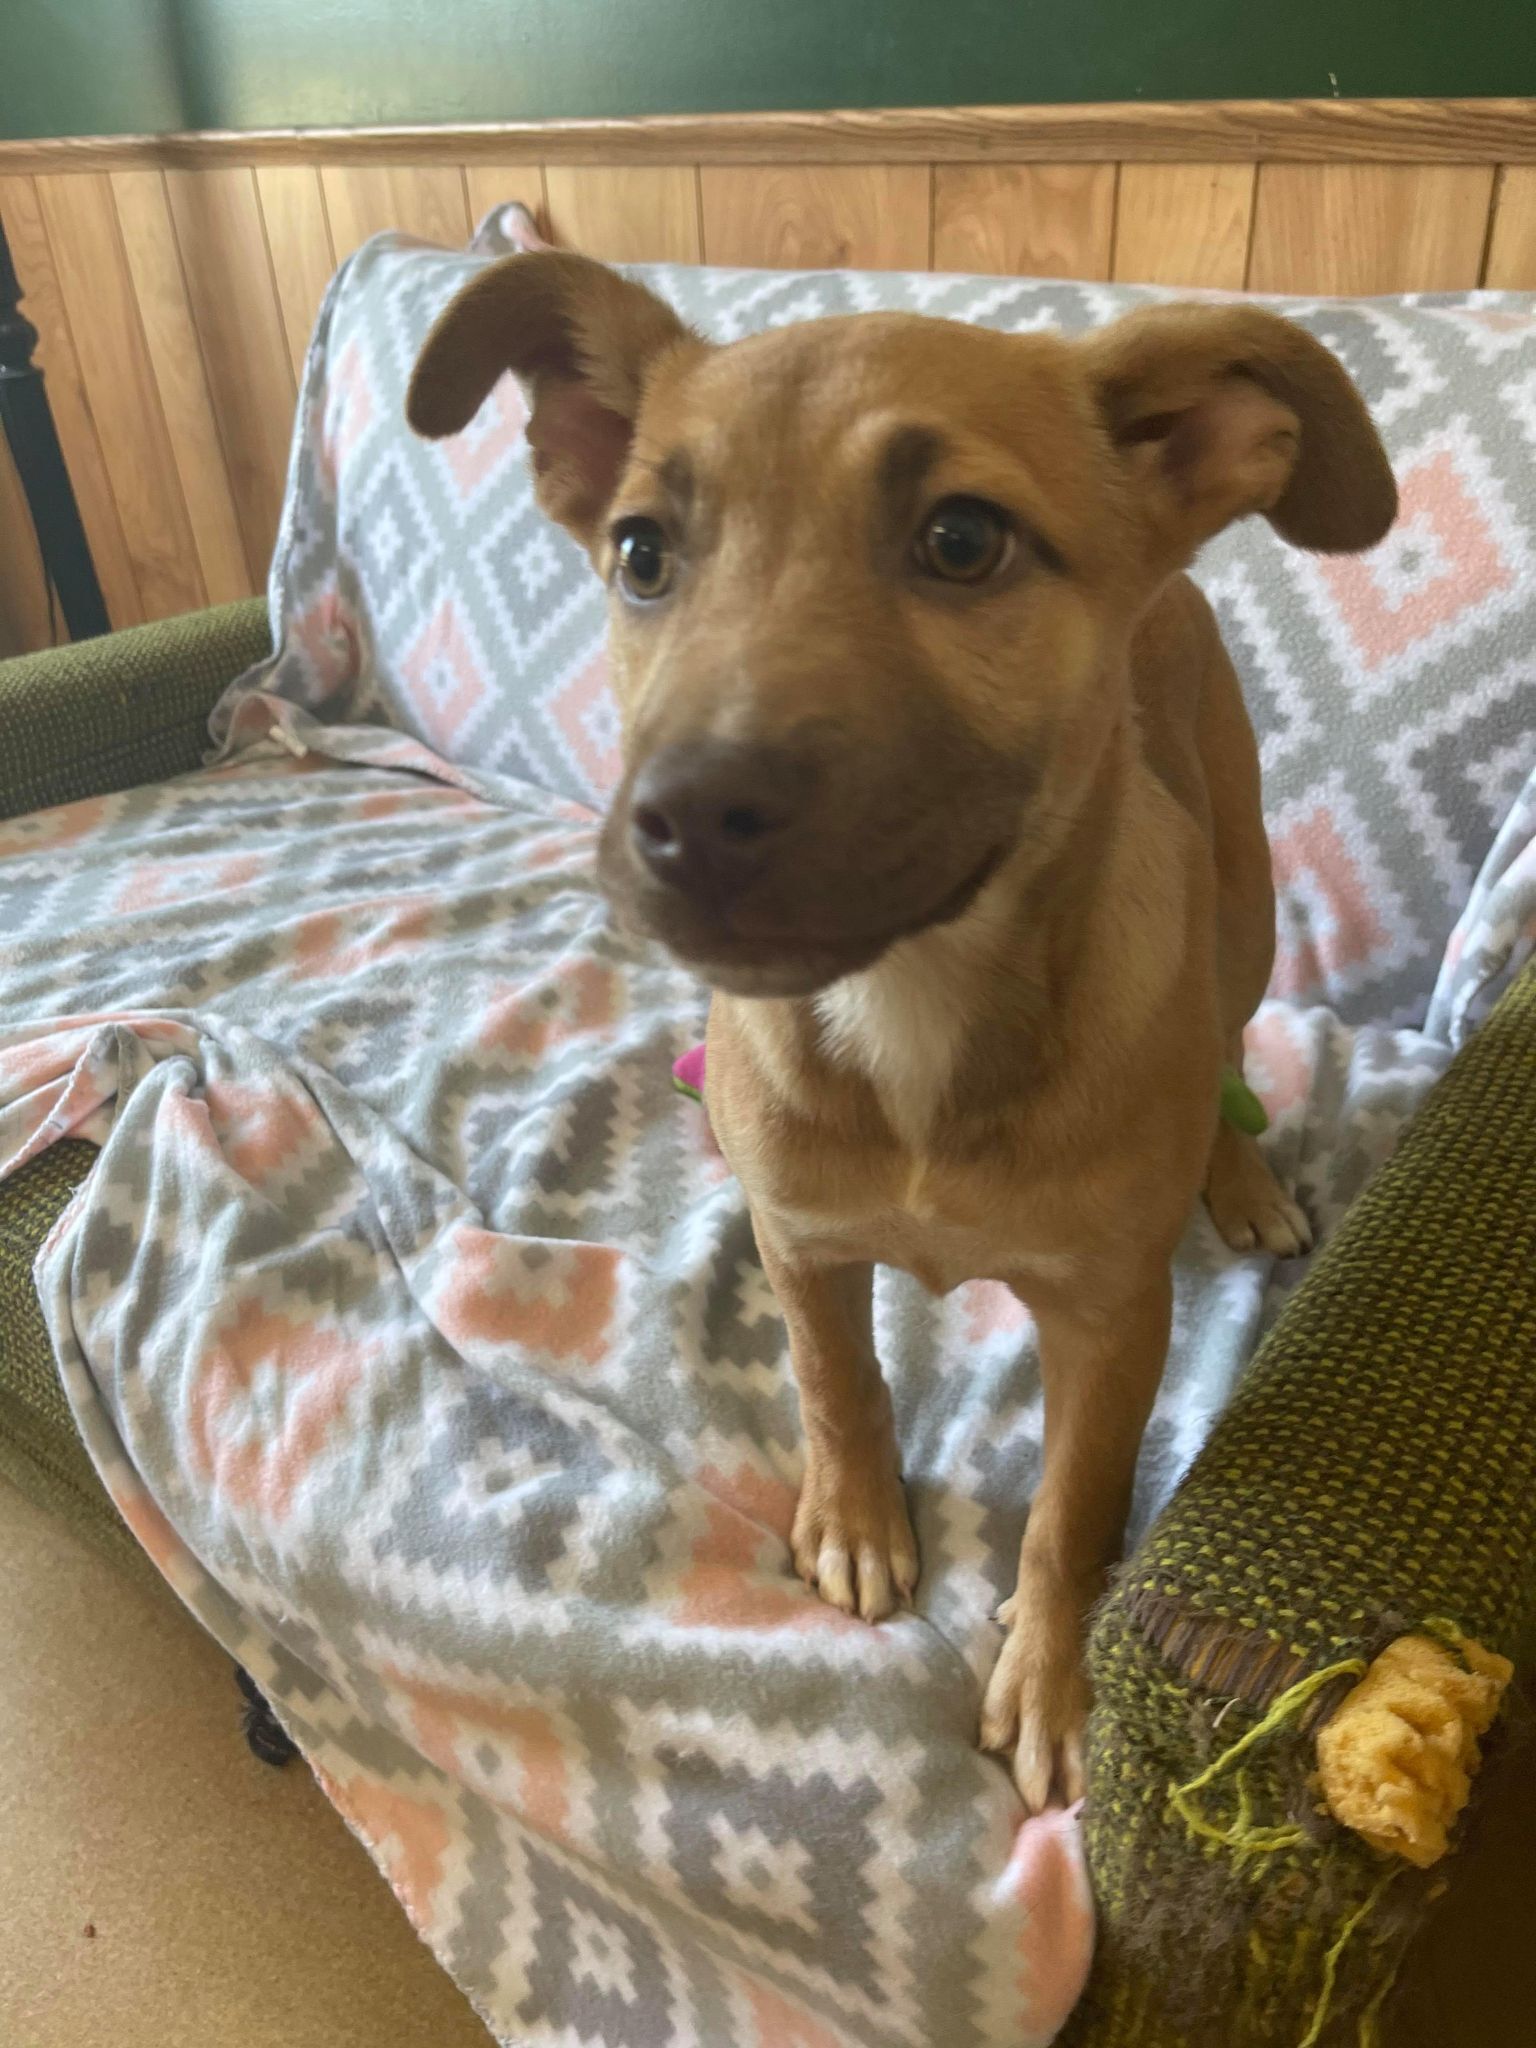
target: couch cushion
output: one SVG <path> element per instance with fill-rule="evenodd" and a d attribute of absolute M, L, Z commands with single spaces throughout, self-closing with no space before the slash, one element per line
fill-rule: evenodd
<path fill-rule="evenodd" d="M 1245 521 L 1207 548 L 1197 572 L 1215 606 L 1260 735 L 1281 911 L 1275 993 L 1329 1003 L 1347 1018 L 1422 1021 L 1436 967 L 1478 867 L 1534 754 L 1529 700 L 1536 681 L 1536 302 L 1531 295 L 1475 294 L 1362 302 L 1276 302 L 1341 356 L 1369 401 L 1399 472 L 1404 512 L 1392 536 L 1365 558 L 1311 557 L 1286 549 L 1261 520 Z M 617 774 L 616 719 L 604 680 L 604 596 L 577 546 L 539 514 L 530 490 L 520 393 L 504 379 L 464 434 L 432 446 L 413 439 L 403 421 L 404 386 L 433 316 L 476 269 L 526 240 L 516 207 L 490 215 L 468 253 L 447 253 L 387 235 L 363 247 L 333 283 L 311 348 L 271 598 L 282 649 L 258 684 L 326 721 L 386 721 L 471 769 L 518 775 L 585 801 L 600 801 Z M 1079 332 L 1161 293 L 1130 287 L 883 273 L 761 273 L 667 266 L 632 271 L 719 342 L 784 322 L 894 306 L 1019 332 L 1044 326 Z M 250 731 L 249 686 L 216 719 L 219 734 Z"/>

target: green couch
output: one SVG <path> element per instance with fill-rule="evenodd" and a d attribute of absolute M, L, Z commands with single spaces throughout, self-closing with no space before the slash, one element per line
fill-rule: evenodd
<path fill-rule="evenodd" d="M 1320 2041 L 1370 2042 L 1403 1951 L 1443 1879 L 1386 1861 L 1319 1815 L 1310 1785 L 1314 1732 L 1349 1681 L 1312 1696 L 1211 1782 L 1195 1829 L 1169 1799 L 1260 1724 L 1300 1677 L 1377 1653 L 1390 1637 L 1442 1616 L 1488 1647 L 1514 1653 L 1536 1615 L 1536 969 L 1526 973 L 1433 1093 L 1401 1150 L 1357 1205 L 1288 1308 L 1176 1497 L 1122 1573 L 1093 1633 L 1092 1793 L 1084 1824 L 1103 1931 L 1091 1986 L 1065 2037 L 1071 2048 L 1311 2048 Z M 268 650 L 266 613 L 255 601 L 0 665 L 0 817 L 192 770 L 202 754 L 207 711 L 225 683 Z M 129 1560 L 136 1558 L 78 1443 L 57 1381 L 30 1276 L 36 1249 L 92 1161 L 89 1146 L 58 1145 L 0 1187 L 0 1472 Z"/>

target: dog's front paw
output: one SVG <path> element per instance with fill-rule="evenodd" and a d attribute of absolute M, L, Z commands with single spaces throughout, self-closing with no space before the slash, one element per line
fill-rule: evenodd
<path fill-rule="evenodd" d="M 1069 1589 L 1044 1583 L 1029 1589 L 1022 1580 L 1018 1591 L 998 1612 L 1008 1632 L 985 1694 L 980 1729 L 982 1748 L 1001 1753 L 1013 1752 L 1013 1776 L 1028 1812 L 1037 1813 L 1053 1803 L 1072 1804 L 1084 1794 L 1083 1735 L 1089 1704 L 1089 1692 L 1082 1660 L 1082 1610 Z"/>
<path fill-rule="evenodd" d="M 792 1546 L 796 1571 L 822 1598 L 845 1612 L 876 1622 L 889 1616 L 900 1602 L 910 1601 L 918 1581 L 918 1553 L 898 1473 L 813 1454 L 809 1457 L 793 1527 Z"/>

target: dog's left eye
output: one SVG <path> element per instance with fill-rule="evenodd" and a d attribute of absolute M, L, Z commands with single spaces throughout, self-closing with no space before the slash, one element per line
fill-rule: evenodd
<path fill-rule="evenodd" d="M 917 538 L 916 551 L 919 566 L 928 573 L 951 583 L 981 583 L 1001 568 L 1012 552 L 1013 538 L 1008 516 L 985 500 L 958 495 L 941 501 L 929 514 Z"/>
<path fill-rule="evenodd" d="M 634 517 L 621 522 L 613 535 L 619 577 L 628 594 L 640 600 L 652 600 L 664 594 L 672 581 L 673 557 L 666 536 L 657 521 L 644 517 Z"/>

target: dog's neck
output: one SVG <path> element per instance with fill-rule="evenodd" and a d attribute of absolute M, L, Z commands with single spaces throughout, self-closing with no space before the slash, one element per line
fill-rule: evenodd
<path fill-rule="evenodd" d="M 938 1113 L 949 1097 L 957 1069 L 978 1017 L 978 990 L 994 973 L 1016 930 L 1017 880 L 1005 870 L 994 877 L 960 918 L 896 944 L 874 967 L 835 983 L 813 1000 L 822 1051 L 835 1067 L 851 1069 L 868 1081 L 892 1130 L 909 1150 L 924 1151 Z"/>
<path fill-rule="evenodd" d="M 801 1006 L 797 1043 L 814 1046 L 824 1072 L 856 1076 L 870 1087 L 893 1134 L 915 1155 L 930 1151 L 937 1130 L 959 1114 L 986 1122 L 1021 1092 L 1048 1082 L 1062 1048 L 1102 1044 L 1108 1090 L 1119 1086 L 1123 1052 L 1177 970 L 1175 951 L 1147 952 L 1145 932 L 1175 934 L 1182 922 L 1177 863 L 1171 857 L 1170 833 L 1188 826 L 1144 761 L 1133 721 L 1108 744 L 1087 796 L 1044 858 L 1026 848 L 1008 860 L 961 917 L 895 945 L 873 968 L 839 982 Z"/>

